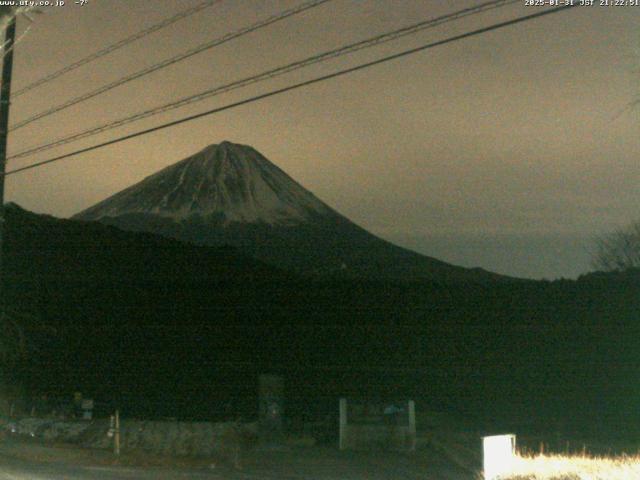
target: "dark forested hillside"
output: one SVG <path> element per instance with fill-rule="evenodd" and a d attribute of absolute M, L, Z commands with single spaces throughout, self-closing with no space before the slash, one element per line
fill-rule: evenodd
<path fill-rule="evenodd" d="M 125 232 L 99 224 L 61 220 L 32 214 L 13 206 L 7 211 L 6 282 L 9 302 L 39 315 L 43 322 L 56 328 L 56 335 L 35 335 L 36 350 L 23 370 L 29 389 L 65 395 L 77 389 L 139 416 L 179 416 L 204 419 L 233 410 L 246 415 L 255 409 L 255 375 L 262 372 L 282 372 L 287 378 L 288 411 L 292 415 L 332 409 L 337 395 L 413 396 L 419 405 L 451 409 L 495 426 L 583 428 L 606 425 L 617 430 L 638 424 L 640 391 L 635 380 L 640 374 L 640 278 L 637 272 L 622 274 L 592 274 L 577 281 L 525 282 L 510 284 L 452 284 L 300 278 L 274 269 L 227 248 L 199 247 L 150 235 Z"/>

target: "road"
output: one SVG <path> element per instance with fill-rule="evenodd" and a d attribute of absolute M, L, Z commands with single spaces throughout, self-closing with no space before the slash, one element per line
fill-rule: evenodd
<path fill-rule="evenodd" d="M 144 468 L 89 466 L 79 466 L 57 463 L 43 463 L 29 462 L 0 455 L 0 480 L 116 480 L 135 479 L 144 480 L 148 479 L 161 480 L 195 479 L 212 480 L 242 479 L 243 477 L 234 476 L 234 472 L 215 473 L 215 471 L 199 470 L 175 470 L 156 468 Z"/>
<path fill-rule="evenodd" d="M 17 458 L 6 453 L 0 453 L 0 480 L 174 480 L 186 479 L 219 480 L 416 480 L 474 480 L 475 475 L 455 465 L 440 454 L 423 451 L 412 455 L 388 453 L 340 452 L 335 449 L 312 448 L 308 449 L 281 451 L 255 451 L 243 460 L 243 467 L 240 471 L 227 466 L 187 468 L 161 467 L 129 467 L 105 465 L 81 464 L 68 457 L 64 460 L 43 462 Z"/>

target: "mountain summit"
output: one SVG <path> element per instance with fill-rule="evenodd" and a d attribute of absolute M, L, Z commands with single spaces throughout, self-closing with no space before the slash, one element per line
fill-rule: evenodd
<path fill-rule="evenodd" d="M 293 225 L 322 216 L 334 216 L 335 212 L 254 149 L 248 146 L 225 142 L 210 146 L 190 157 L 166 168 L 79 214 L 78 218 L 89 220 L 132 214 L 148 214 L 181 221 L 193 216 L 213 217 L 224 224 L 232 222 L 247 223 L 263 223 L 271 225 Z"/>
<path fill-rule="evenodd" d="M 470 281 L 491 281 L 507 278 L 478 269 L 465 269 L 398 247 L 369 233 L 329 207 L 250 146 L 223 142 L 209 147 L 156 173 L 73 217 L 77 220 L 98 221 L 127 230 L 151 232 L 197 244 L 215 246 L 230 245 L 241 249 L 244 253 L 279 267 L 305 274 L 332 275 L 377 279 L 390 278 L 409 280 L 424 279 L 447 282 Z"/>

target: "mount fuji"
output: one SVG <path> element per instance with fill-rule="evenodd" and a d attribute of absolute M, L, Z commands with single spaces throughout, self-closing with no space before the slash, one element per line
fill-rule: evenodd
<path fill-rule="evenodd" d="M 74 216 L 74 220 L 97 221 L 127 230 L 150 232 L 201 245 L 231 245 L 254 257 L 285 269 L 307 274 L 373 278 L 391 278 L 408 280 L 425 279 L 448 282 L 469 281 L 492 281 L 506 278 L 483 270 L 462 268 L 398 247 L 375 236 L 332 209 L 253 148 L 225 141 L 208 147 L 193 155 L 156 173 Z"/>

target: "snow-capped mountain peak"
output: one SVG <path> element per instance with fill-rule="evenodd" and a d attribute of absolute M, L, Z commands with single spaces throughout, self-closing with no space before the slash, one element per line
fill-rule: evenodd
<path fill-rule="evenodd" d="M 77 215 L 80 219 L 89 220 L 139 213 L 156 215 L 179 221 L 195 216 L 220 218 L 225 225 L 232 222 L 247 223 L 264 223 L 272 225 L 285 225 L 301 223 L 320 216 L 333 216 L 335 212 L 258 152 L 250 147 L 225 141 L 218 144 L 207 147 L 194 155 L 164 169 Z"/>
<path fill-rule="evenodd" d="M 479 270 L 469 270 L 409 251 L 378 238 L 329 207 L 251 147 L 227 142 L 211 146 L 153 175 L 74 216 L 78 220 L 95 220 L 125 230 L 153 233 L 199 245 L 234 246 L 244 254 L 283 269 L 305 274 L 369 278 L 426 279 L 444 282 L 459 281 L 493 281 L 500 276 Z"/>

